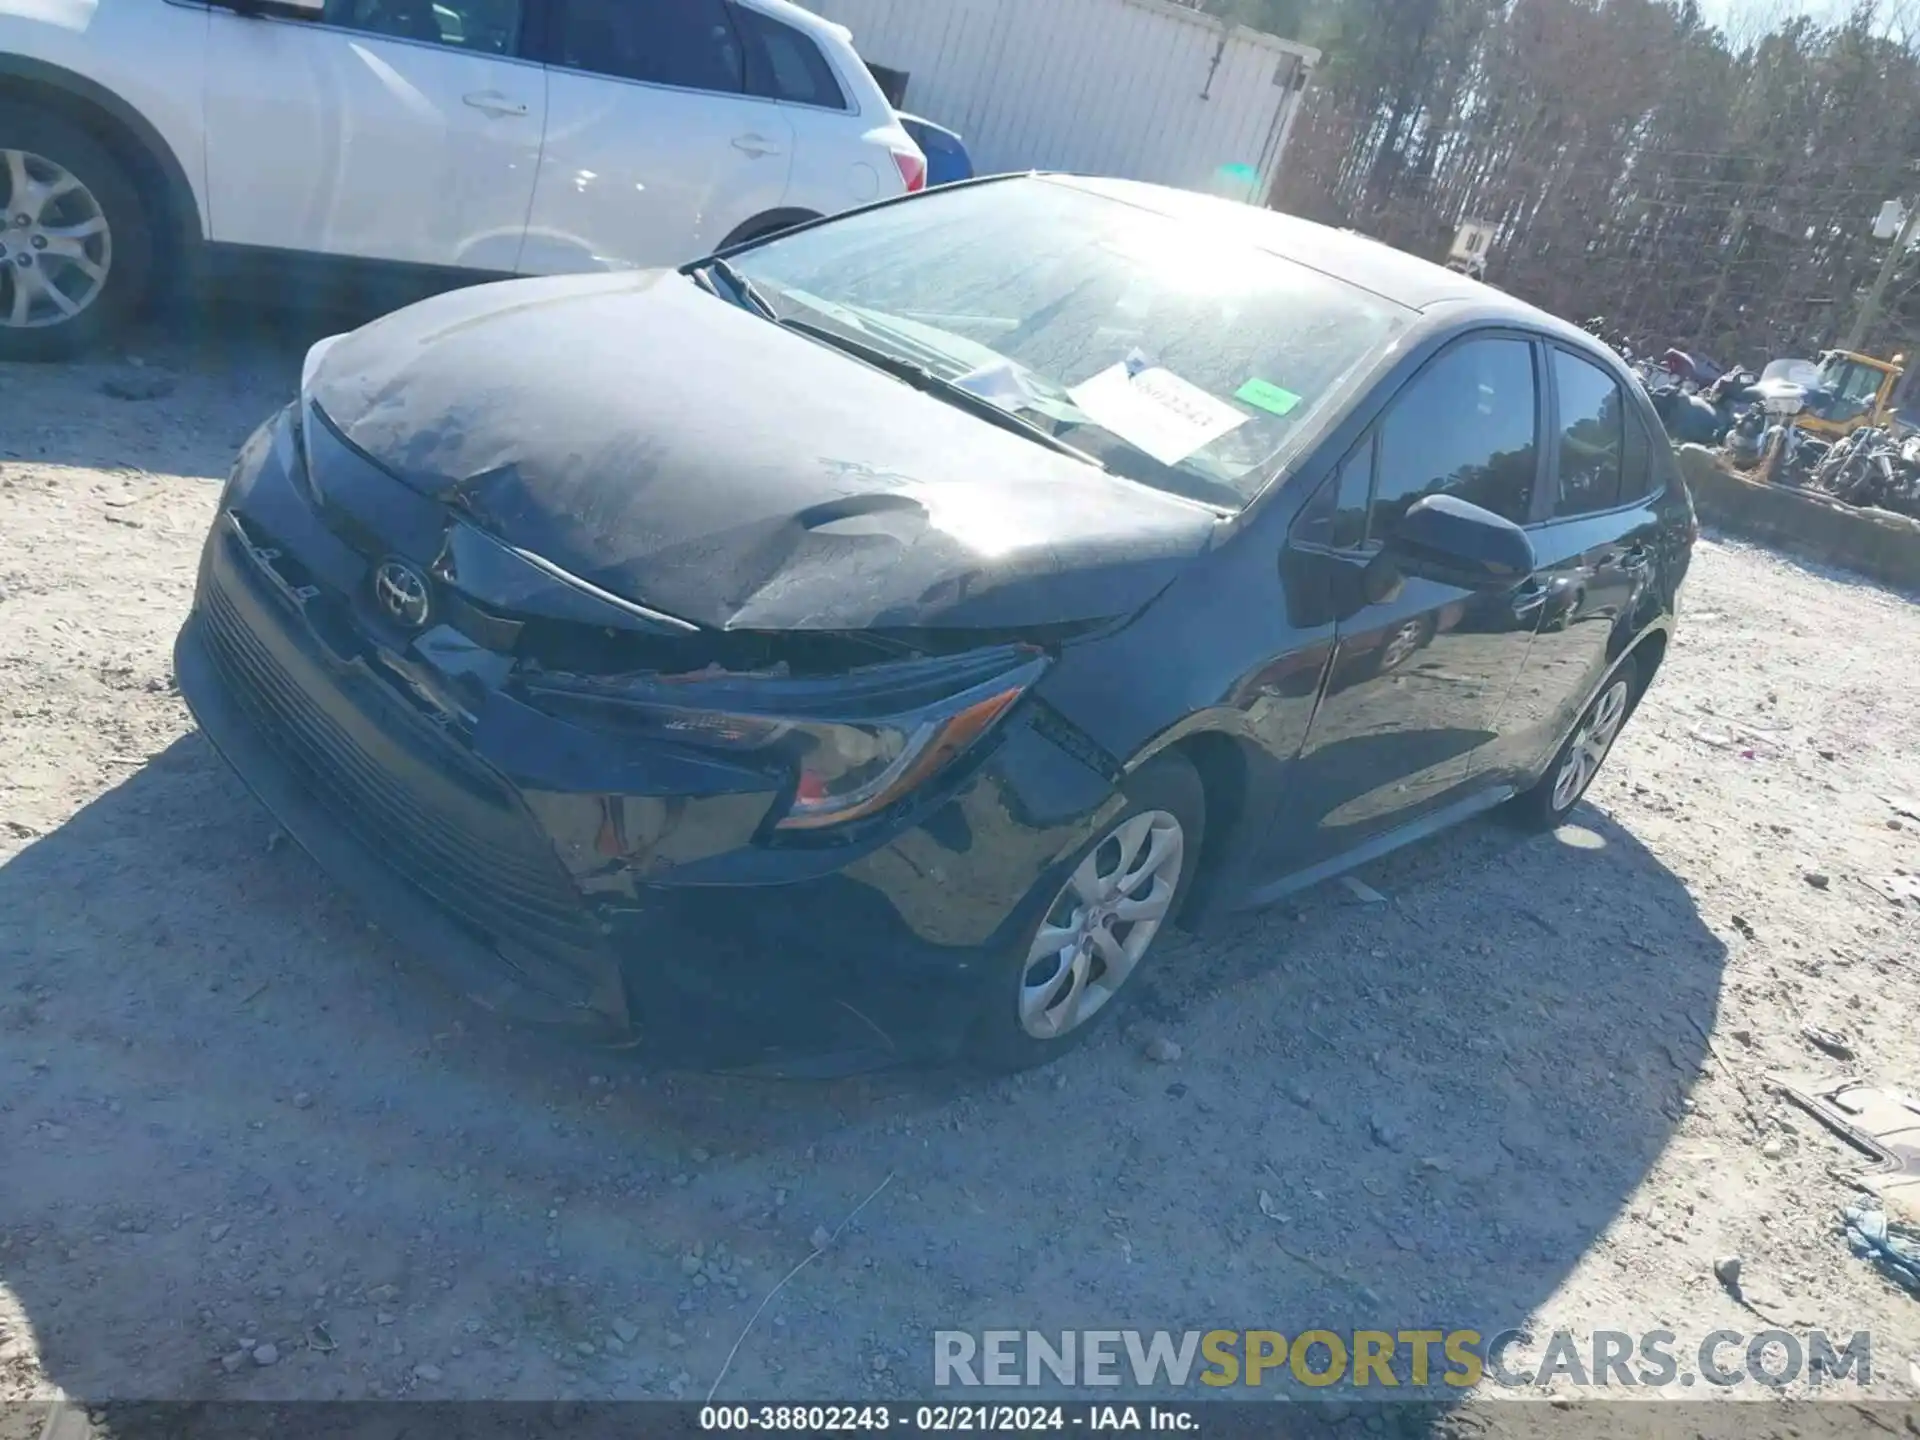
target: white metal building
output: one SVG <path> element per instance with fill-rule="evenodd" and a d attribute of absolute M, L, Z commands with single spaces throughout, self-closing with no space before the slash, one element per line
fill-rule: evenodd
<path fill-rule="evenodd" d="M 1148 180 L 1262 202 L 1270 191 L 1309 74 L 1321 56 L 1316 50 L 1160 0 L 802 0 L 809 8 L 852 29 L 856 48 L 869 63 L 909 73 L 905 109 L 960 132 L 981 173 L 1043 168 Z"/>

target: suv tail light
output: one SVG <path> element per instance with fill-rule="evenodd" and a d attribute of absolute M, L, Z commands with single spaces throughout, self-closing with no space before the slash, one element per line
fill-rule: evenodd
<path fill-rule="evenodd" d="M 894 149 L 891 153 L 898 168 L 908 193 L 918 193 L 926 188 L 927 172 L 927 163 L 920 154 Z"/>

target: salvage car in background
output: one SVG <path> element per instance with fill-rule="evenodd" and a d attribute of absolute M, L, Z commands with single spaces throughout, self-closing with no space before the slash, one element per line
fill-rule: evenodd
<path fill-rule="evenodd" d="M 926 119 L 902 112 L 899 117 L 902 124 L 927 159 L 927 183 L 929 187 L 955 183 L 976 178 L 974 164 L 961 136 L 955 132 Z"/>
<path fill-rule="evenodd" d="M 445 294 L 314 348 L 297 398 L 248 440 L 221 500 L 175 665 L 201 727 L 298 841 L 378 910 L 382 928 L 497 1010 L 628 1033 L 667 1058 L 790 1071 L 967 1054 L 996 1067 L 1043 1063 L 1105 1020 L 1173 923 L 1264 902 L 1502 802 L 1530 824 L 1555 825 L 1575 807 L 1663 657 L 1696 529 L 1689 499 L 1645 394 L 1618 359 L 1584 333 L 1469 280 L 1371 242 L 1272 212 L 1130 182 L 1019 176 L 948 187 L 813 224 L 684 270 L 523 281 Z"/>
<path fill-rule="evenodd" d="M 154 292 L 168 293 L 209 260 L 217 282 L 263 268 L 305 287 L 406 295 L 494 276 L 672 264 L 787 225 L 922 187 L 926 164 L 840 27 L 781 0 L 215 0 L 209 5 L 122 0 L 72 7 L 0 0 L 0 360 L 68 354 L 97 339 Z"/>

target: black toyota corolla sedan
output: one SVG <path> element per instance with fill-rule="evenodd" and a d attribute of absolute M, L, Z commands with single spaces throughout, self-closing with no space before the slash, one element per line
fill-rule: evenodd
<path fill-rule="evenodd" d="M 314 348 L 297 399 L 248 440 L 225 489 L 176 656 L 180 684 L 206 734 L 283 824 L 408 949 L 491 1009 L 631 1040 L 674 1063 L 796 1074 L 965 1055 L 1000 1068 L 1045 1062 L 1104 1022 L 1171 929 L 1264 903 L 1496 805 L 1542 826 L 1573 810 L 1665 656 L 1697 526 L 1667 439 L 1634 376 L 1583 332 L 1467 279 L 1371 242 L 1274 213 L 1138 184 L 1029 175 L 963 185 L 829 219 L 676 271 L 520 281 L 448 293 Z"/>

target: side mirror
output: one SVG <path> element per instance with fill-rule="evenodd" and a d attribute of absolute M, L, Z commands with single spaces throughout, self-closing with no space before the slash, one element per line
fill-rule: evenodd
<path fill-rule="evenodd" d="M 1471 590 L 1497 592 L 1519 585 L 1537 567 L 1532 541 L 1519 526 L 1478 506 L 1449 495 L 1432 495 L 1418 501 L 1406 511 L 1389 542 L 1387 549 L 1404 573 Z"/>

